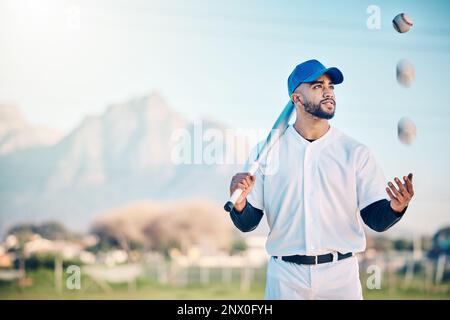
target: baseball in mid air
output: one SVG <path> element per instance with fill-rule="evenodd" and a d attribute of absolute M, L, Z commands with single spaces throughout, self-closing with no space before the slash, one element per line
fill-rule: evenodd
<path fill-rule="evenodd" d="M 396 31 L 400 33 L 403 33 L 408 32 L 413 25 L 413 23 L 410 17 L 409 17 L 404 13 L 399 13 L 393 20 L 393 26 Z"/>
<path fill-rule="evenodd" d="M 410 87 L 412 83 L 415 79 L 415 69 L 413 65 L 407 60 L 403 59 L 398 62 L 396 70 L 397 80 L 397 82 L 401 85 L 405 87 Z"/>
<path fill-rule="evenodd" d="M 414 123 L 411 119 L 407 117 L 404 117 L 399 120 L 398 125 L 398 137 L 399 139 L 403 144 L 410 145 L 412 144 L 416 137 L 416 127 Z"/>

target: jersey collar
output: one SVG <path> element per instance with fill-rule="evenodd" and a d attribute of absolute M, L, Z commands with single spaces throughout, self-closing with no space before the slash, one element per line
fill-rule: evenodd
<path fill-rule="evenodd" d="M 292 123 L 287 129 L 288 133 L 293 139 L 297 141 L 303 145 L 308 145 L 312 144 L 317 145 L 322 144 L 332 139 L 332 138 L 335 134 L 335 129 L 330 124 L 330 126 L 327 132 L 321 137 L 312 142 L 310 142 L 300 135 L 294 127 Z"/>

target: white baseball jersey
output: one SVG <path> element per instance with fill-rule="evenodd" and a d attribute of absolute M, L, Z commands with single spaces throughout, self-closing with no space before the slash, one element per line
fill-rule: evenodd
<path fill-rule="evenodd" d="M 255 184 L 247 199 L 253 207 L 264 210 L 270 230 L 266 244 L 268 254 L 274 256 L 301 255 L 318 255 L 337 251 L 343 253 L 350 252 L 357 253 L 365 250 L 366 242 L 360 210 L 378 200 L 389 199 L 385 191 L 386 181 L 384 174 L 367 147 L 331 126 L 323 136 L 312 142 L 304 139 L 291 124 L 284 134 L 270 152 L 268 157 L 255 174 L 256 178 Z"/>

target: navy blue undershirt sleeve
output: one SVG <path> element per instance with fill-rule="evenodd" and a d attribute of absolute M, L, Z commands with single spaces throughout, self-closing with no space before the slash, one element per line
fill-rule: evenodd
<path fill-rule="evenodd" d="M 259 209 L 255 208 L 247 201 L 245 206 L 241 213 L 237 212 L 235 208 L 230 212 L 230 216 L 234 224 L 240 231 L 245 232 L 249 232 L 254 230 L 258 225 L 261 220 L 263 215 L 263 211 Z"/>
<path fill-rule="evenodd" d="M 360 213 L 363 220 L 366 225 L 373 230 L 379 232 L 385 231 L 391 227 L 401 219 L 403 215 L 406 211 L 407 207 L 400 213 L 396 212 L 391 208 L 390 203 L 387 199 L 383 199 L 375 202 L 362 209 Z"/>

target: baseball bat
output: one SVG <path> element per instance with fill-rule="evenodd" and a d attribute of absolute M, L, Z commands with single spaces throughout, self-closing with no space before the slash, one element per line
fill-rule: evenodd
<path fill-rule="evenodd" d="M 286 105 L 274 124 L 263 145 L 259 149 L 256 157 L 248 171 L 252 176 L 257 171 L 262 160 L 266 158 L 268 152 L 280 138 L 284 133 L 289 125 L 289 121 L 294 109 L 294 104 L 290 100 Z M 231 196 L 224 206 L 225 211 L 229 212 L 233 209 L 234 205 L 244 191 L 240 189 L 236 189 Z"/>

